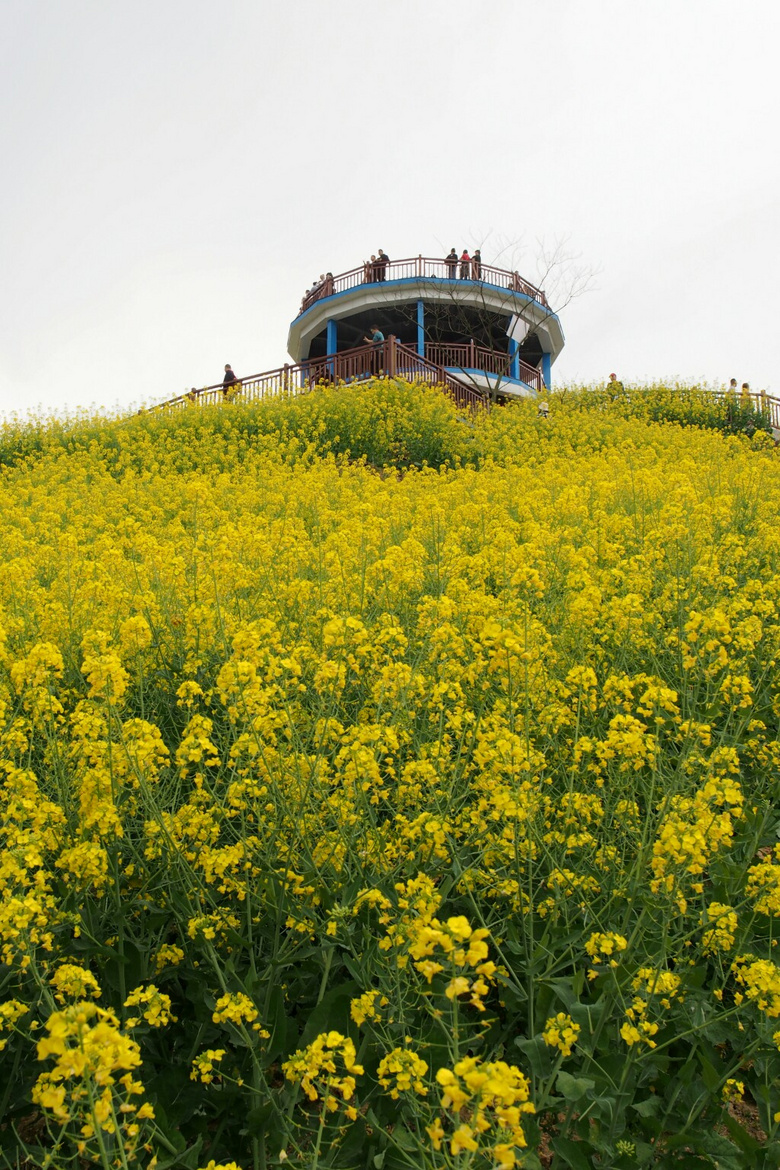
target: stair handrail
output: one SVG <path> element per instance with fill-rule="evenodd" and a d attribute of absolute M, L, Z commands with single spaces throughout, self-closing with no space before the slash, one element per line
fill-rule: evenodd
<path fill-rule="evenodd" d="M 396 376 L 399 354 L 405 367 L 434 376 L 423 379 L 434 385 L 442 385 L 458 404 L 473 408 L 483 407 L 487 400 L 485 396 L 446 370 L 390 336 L 382 342 L 365 344 L 336 354 L 323 356 L 242 377 L 226 386 L 221 382 L 184 392 L 137 413 L 141 414 L 208 401 L 229 401 L 238 391 L 246 401 L 264 397 L 266 387 L 273 393 L 304 394 L 323 381 L 348 382 L 381 374 Z M 251 393 L 259 387 L 260 393 Z"/>

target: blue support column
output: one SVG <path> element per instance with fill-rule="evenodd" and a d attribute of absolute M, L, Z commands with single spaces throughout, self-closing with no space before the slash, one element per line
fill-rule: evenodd
<path fill-rule="evenodd" d="M 425 357 L 425 343 L 424 320 L 424 302 L 418 299 L 417 306 L 417 350 L 418 356 Z"/>
<path fill-rule="evenodd" d="M 542 368 L 543 378 L 545 386 L 548 390 L 551 389 L 551 355 L 545 352 L 542 356 Z"/>
<path fill-rule="evenodd" d="M 328 356 L 337 354 L 337 322 L 332 319 L 327 320 L 326 341 L 326 348 Z M 332 378 L 335 372 L 335 363 L 329 362 L 329 371 Z"/>
<path fill-rule="evenodd" d="M 516 340 L 510 338 L 508 350 L 510 358 L 509 376 L 514 379 L 519 381 L 519 346 Z"/>

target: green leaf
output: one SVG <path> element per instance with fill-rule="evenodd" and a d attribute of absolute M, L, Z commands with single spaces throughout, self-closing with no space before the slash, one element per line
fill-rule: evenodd
<path fill-rule="evenodd" d="M 610 1004 L 607 996 L 602 995 L 595 1003 L 583 1003 L 573 1002 L 568 1010 L 575 1022 L 579 1024 L 585 1034 L 591 1034 L 595 1032 Z"/>
<path fill-rule="evenodd" d="M 541 1036 L 530 1038 L 516 1037 L 514 1043 L 522 1051 L 529 1066 L 534 1075 L 541 1078 L 549 1076 L 552 1069 L 552 1055 L 551 1050 L 545 1043 Z"/>
<path fill-rule="evenodd" d="M 162 1156 L 157 1163 L 157 1170 L 194 1170 L 198 1162 L 198 1156 L 203 1144 L 203 1139 L 202 1135 L 197 1138 L 195 1143 L 185 1151 L 168 1156 Z"/>
<path fill-rule="evenodd" d="M 258 1136 L 267 1132 L 269 1127 L 269 1123 L 275 1116 L 275 1111 L 270 1101 L 266 1101 L 250 1109 L 245 1115 L 243 1128 L 249 1136 Z"/>
<path fill-rule="evenodd" d="M 337 1030 L 346 1033 L 349 1025 L 349 1001 L 360 993 L 360 988 L 351 980 L 332 987 L 325 995 L 322 1000 L 308 1015 L 302 1035 L 297 1043 L 297 1047 L 302 1048 L 313 1041 L 323 1031 Z"/>
<path fill-rule="evenodd" d="M 556 1086 L 557 1090 L 565 1100 L 572 1102 L 578 1102 L 595 1089 L 596 1081 L 583 1077 L 575 1077 L 564 1071 L 560 1071 L 557 1077 Z"/>
<path fill-rule="evenodd" d="M 698 1051 L 698 1058 L 703 1081 L 706 1087 L 710 1092 L 714 1092 L 718 1090 L 720 1086 L 722 1078 L 720 1073 L 702 1051 Z"/>
<path fill-rule="evenodd" d="M 662 1100 L 657 1096 L 653 1095 L 642 1101 L 633 1103 L 630 1107 L 642 1117 L 647 1118 L 657 1115 L 662 1110 Z"/>
<path fill-rule="evenodd" d="M 553 1140 L 553 1148 L 565 1167 L 575 1170 L 593 1170 L 594 1162 L 592 1156 L 596 1151 L 588 1142 L 576 1142 L 570 1139 L 559 1137 Z"/>
<path fill-rule="evenodd" d="M 592 1100 L 589 1115 L 603 1121 L 611 1123 L 615 1117 L 615 1109 L 617 1102 L 617 1097 L 605 1095 L 596 1097 Z M 625 1127 L 622 1123 L 618 1132 L 623 1132 Z"/>
<path fill-rule="evenodd" d="M 271 991 L 269 999 L 269 1018 L 266 1024 L 271 1033 L 264 1056 L 264 1065 L 269 1065 L 283 1053 L 287 1051 L 290 1033 L 292 1026 L 287 1013 L 284 993 L 280 985 L 276 984 Z"/>
<path fill-rule="evenodd" d="M 401 1149 L 407 1151 L 418 1151 L 419 1147 L 419 1143 L 412 1133 L 407 1130 L 404 1125 L 397 1125 L 393 1130 L 392 1140 L 395 1145 Z"/>
<path fill-rule="evenodd" d="M 763 1146 L 744 1129 L 735 1118 L 728 1113 L 724 1111 L 723 1120 L 723 1124 L 737 1145 L 745 1152 L 757 1157 L 758 1153 L 762 1150 Z"/>
<path fill-rule="evenodd" d="M 668 1165 L 673 1165 L 675 1170 L 713 1170 L 713 1163 L 707 1158 L 689 1154 L 684 1154 L 680 1157 L 674 1159 L 673 1163 L 665 1163 Z"/>
<path fill-rule="evenodd" d="M 656 1152 L 655 1147 L 645 1142 L 636 1141 L 634 1158 L 637 1165 L 647 1165 L 654 1161 Z"/>

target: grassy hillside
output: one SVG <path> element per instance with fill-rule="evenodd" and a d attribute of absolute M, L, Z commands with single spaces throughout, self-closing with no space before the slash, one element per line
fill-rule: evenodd
<path fill-rule="evenodd" d="M 6 426 L 0 436 L 0 982 L 0 1149 L 7 1165 L 258 1169 L 286 1164 L 347 1170 L 780 1166 L 780 971 L 774 923 L 780 912 L 780 682 L 780 465 L 760 415 L 723 421 L 694 390 L 676 422 L 663 388 L 615 402 L 574 393 L 555 396 L 549 421 L 523 403 L 470 420 L 428 388 L 381 382 L 252 407 L 190 408 L 178 414 Z"/>

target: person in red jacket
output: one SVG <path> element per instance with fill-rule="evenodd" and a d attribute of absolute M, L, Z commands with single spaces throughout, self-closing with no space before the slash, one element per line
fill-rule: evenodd
<path fill-rule="evenodd" d="M 464 249 L 460 258 L 460 279 L 470 279 L 471 261 L 468 251 Z"/>

